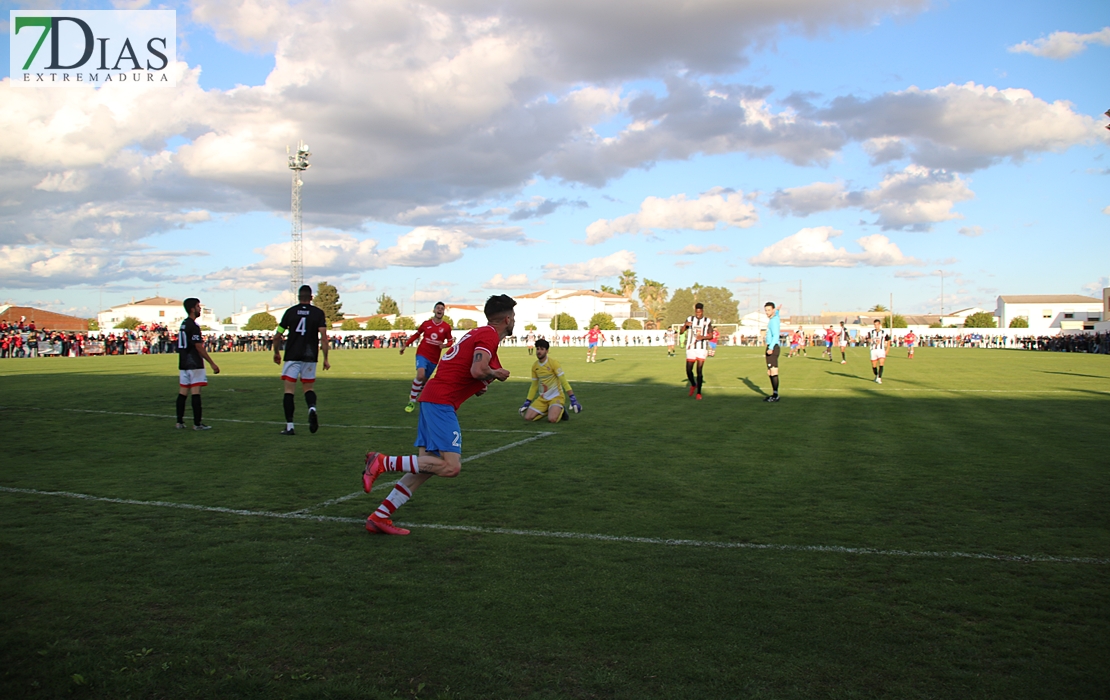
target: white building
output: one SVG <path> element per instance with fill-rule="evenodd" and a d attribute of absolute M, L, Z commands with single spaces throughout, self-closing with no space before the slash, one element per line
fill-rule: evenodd
<path fill-rule="evenodd" d="M 231 325 L 239 327 L 245 326 L 249 321 L 252 316 L 258 313 L 269 313 L 276 321 L 280 321 L 287 307 L 278 308 L 272 307 L 268 304 L 264 304 L 249 310 L 244 304 L 240 311 L 230 315 Z"/>
<path fill-rule="evenodd" d="M 552 289 L 514 296 L 517 303 L 515 310 L 517 327 L 523 329 L 529 324 L 534 324 L 540 332 L 551 330 L 551 321 L 557 314 L 566 313 L 573 317 L 579 329 L 587 329 L 590 320 L 595 313 L 606 313 L 612 316 L 618 328 L 631 316 L 631 300 L 621 295 L 591 290 L 559 289 Z"/>
<path fill-rule="evenodd" d="M 127 317 L 133 317 L 143 324 L 160 324 L 175 329 L 186 317 L 183 301 L 162 297 L 154 297 L 119 305 L 98 313 L 97 321 L 101 329 L 110 330 L 114 328 Z M 216 329 L 219 321 L 212 310 L 202 305 L 201 315 L 198 319 L 198 325 Z"/>
<path fill-rule="evenodd" d="M 939 321 L 943 327 L 961 327 L 965 325 L 967 317 L 979 313 L 991 313 L 987 310 L 979 307 L 971 307 L 948 313 L 940 317 Z M 996 324 L 997 322 L 997 313 L 994 313 Z"/>
<path fill-rule="evenodd" d="M 1018 317 L 1026 317 L 1030 330 L 1093 330 L 1095 324 L 1103 319 L 1103 299 L 1078 295 L 1007 295 L 998 297 L 996 314 L 1001 328 L 1008 328 L 1011 321 Z"/>

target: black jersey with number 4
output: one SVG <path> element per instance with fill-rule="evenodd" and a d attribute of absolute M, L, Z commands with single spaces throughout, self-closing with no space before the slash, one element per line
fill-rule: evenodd
<path fill-rule="evenodd" d="M 203 360 L 195 344 L 203 341 L 202 333 L 197 323 L 191 318 L 187 318 L 180 324 L 177 342 L 177 351 L 179 355 L 179 370 L 192 370 L 204 368 Z"/>
<path fill-rule="evenodd" d="M 289 362 L 317 362 L 319 339 L 319 328 L 326 328 L 327 323 L 325 314 L 321 309 L 310 304 L 299 304 L 288 309 L 283 316 L 279 326 L 288 333 L 285 343 L 284 361 Z"/>

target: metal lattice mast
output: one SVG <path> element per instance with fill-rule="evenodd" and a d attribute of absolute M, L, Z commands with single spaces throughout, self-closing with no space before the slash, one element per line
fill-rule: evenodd
<path fill-rule="evenodd" d="M 300 189 L 303 184 L 301 173 L 310 167 L 307 159 L 311 154 L 306 143 L 299 142 L 296 153 L 288 156 L 288 166 L 293 171 L 292 180 L 291 211 L 292 215 L 291 236 L 291 291 L 294 304 L 297 300 L 299 287 L 303 284 L 303 251 L 301 201 Z"/>

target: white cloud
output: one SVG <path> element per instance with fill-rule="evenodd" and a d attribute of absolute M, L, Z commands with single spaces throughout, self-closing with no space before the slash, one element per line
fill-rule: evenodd
<path fill-rule="evenodd" d="M 591 259 L 584 262 L 565 265 L 545 264 L 543 278 L 557 282 L 581 282 L 592 281 L 596 278 L 616 277 L 624 270 L 635 268 L 636 256 L 632 251 L 622 250 L 605 257 Z"/>
<path fill-rule="evenodd" d="M 928 230 L 932 224 L 962 217 L 951 210 L 957 202 L 972 199 L 974 195 L 959 175 L 909 164 L 902 172 L 887 174 L 877 188 L 870 190 L 848 191 L 842 183 L 820 183 L 777 191 L 770 199 L 769 206 L 777 211 L 802 216 L 820 212 L 853 207 L 865 209 L 879 215 L 876 221 L 884 230 L 895 229 Z"/>
<path fill-rule="evenodd" d="M 1104 208 L 1103 207 L 1102 212 L 1103 214 L 1110 215 L 1110 206 L 1108 206 Z"/>
<path fill-rule="evenodd" d="M 1110 277 L 1103 276 L 1094 282 L 1085 284 L 1081 288 L 1083 293 L 1095 297 L 1101 298 L 1103 293 L 1102 290 L 1110 286 Z"/>
<path fill-rule="evenodd" d="M 1031 43 L 1023 41 L 1019 44 L 1009 47 L 1008 51 L 1015 53 L 1028 53 L 1035 56 L 1061 60 L 1069 58 L 1086 50 L 1088 44 L 1098 44 L 1110 47 L 1110 27 L 1106 27 L 1099 31 L 1085 34 L 1080 34 L 1064 31 L 1057 31 L 1044 38 L 1037 39 Z"/>
<path fill-rule="evenodd" d="M 749 259 L 749 264 L 762 266 L 817 267 L 895 266 L 922 264 L 919 260 L 903 255 L 899 248 L 885 236 L 878 234 L 863 237 L 856 240 L 863 252 L 853 253 L 843 248 L 837 248 L 830 239 L 841 235 L 842 231 L 824 226 L 804 229 L 764 249 L 760 254 Z"/>
<path fill-rule="evenodd" d="M 716 245 L 701 246 L 693 245 L 688 245 L 679 250 L 669 251 L 660 251 L 658 255 L 674 255 L 678 256 L 699 255 L 710 253 L 720 253 L 729 251 L 727 247 Z"/>
<path fill-rule="evenodd" d="M 969 237 L 976 237 L 980 236 L 984 233 L 984 229 L 980 226 L 977 225 L 973 226 L 962 227 L 958 229 L 958 234 Z"/>
<path fill-rule="evenodd" d="M 173 270 L 182 258 L 208 255 L 201 251 L 160 251 L 141 245 L 106 245 L 95 239 L 82 239 L 64 247 L 45 245 L 0 246 L 0 288 L 49 289 L 85 284 L 97 285 L 124 280 L 165 281 L 173 279 Z"/>
<path fill-rule="evenodd" d="M 523 273 L 510 275 L 507 277 L 498 272 L 488 280 L 480 285 L 481 289 L 500 290 L 511 289 L 509 290 L 530 289 L 537 286 L 529 280 L 527 274 Z"/>
<path fill-rule="evenodd" d="M 83 171 L 69 170 L 59 173 L 51 173 L 42 179 L 33 189 L 51 192 L 77 192 L 82 190 L 87 186 L 89 178 L 87 173 Z"/>
<path fill-rule="evenodd" d="M 644 200 L 638 213 L 625 215 L 612 220 L 601 219 L 587 226 L 586 244 L 596 245 L 618 234 L 646 233 L 655 230 L 691 230 L 708 231 L 715 230 L 718 226 L 744 228 L 753 226 L 758 220 L 754 206 L 745 202 L 743 193 L 715 188 L 690 201 L 684 193 L 667 198 L 649 197 Z"/>
<path fill-rule="evenodd" d="M 1093 118 L 1075 112 L 1067 101 L 1045 102 L 1023 88 L 999 89 L 969 82 L 962 85 L 953 84 L 926 90 L 915 87 L 865 100 L 851 96 L 834 98 L 827 108 L 812 112 L 815 118 L 835 123 L 852 139 L 869 142 L 874 162 L 880 163 L 909 154 L 915 162 L 930 168 L 941 168 L 964 172 L 989 166 L 1006 158 L 1020 162 L 1033 153 L 1063 151 L 1073 146 L 1107 138 Z"/>

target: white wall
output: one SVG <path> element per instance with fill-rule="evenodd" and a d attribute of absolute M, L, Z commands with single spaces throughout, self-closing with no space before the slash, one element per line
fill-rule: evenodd
<path fill-rule="evenodd" d="M 1088 303 L 1039 303 L 1033 304 L 1004 302 L 999 298 L 996 315 L 1000 320 L 999 325 L 1003 328 L 1007 328 L 1011 320 L 1024 315 L 1028 320 L 1030 330 L 1041 332 L 1053 329 L 1058 330 L 1065 321 L 1096 322 L 1101 320 L 1102 304 L 1096 301 Z M 1066 318 L 1067 314 L 1073 314 L 1073 319 Z"/>

